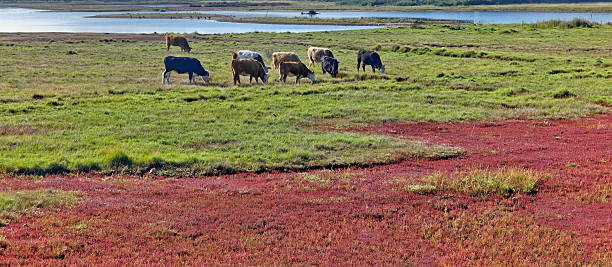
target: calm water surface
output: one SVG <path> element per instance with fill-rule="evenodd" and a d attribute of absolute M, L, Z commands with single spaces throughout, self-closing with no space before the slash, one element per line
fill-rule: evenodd
<path fill-rule="evenodd" d="M 366 17 L 389 18 L 416 18 L 440 20 L 457 20 L 483 24 L 501 24 L 524 23 L 531 23 L 555 19 L 568 21 L 574 18 L 582 18 L 594 22 L 603 23 L 612 22 L 612 13 L 561 12 L 518 12 L 474 11 L 412 11 L 410 12 L 323 12 L 315 16 L 321 18 L 359 18 Z M 238 17 L 267 16 L 295 17 L 300 16 L 305 16 L 298 12 L 266 11 L 206 11 L 205 13 L 226 15 L 230 15 Z"/>
<path fill-rule="evenodd" d="M 190 33 L 194 32 L 203 33 L 238 33 L 259 31 L 264 32 L 294 32 L 329 31 L 374 28 L 365 26 L 338 26 L 316 25 L 287 25 L 219 22 L 211 20 L 173 19 L 132 19 L 110 18 L 86 18 L 90 16 L 105 14 L 122 14 L 127 12 L 51 12 L 38 10 L 15 8 L 0 8 L 0 32 L 82 32 L 105 33 L 140 33 L 167 32 Z"/>
<path fill-rule="evenodd" d="M 298 32 L 348 30 L 374 28 L 366 26 L 295 25 L 240 23 L 220 22 L 212 20 L 176 19 L 132 19 L 110 18 L 86 18 L 90 16 L 105 14 L 122 14 L 127 12 L 51 12 L 38 10 L 17 8 L 0 8 L 0 32 L 78 32 L 139 33 L 170 32 L 189 33 L 193 32 L 204 33 L 238 33 L 258 31 L 265 32 Z M 603 23 L 612 22 L 612 13 L 544 12 L 496 12 L 488 11 L 470 12 L 448 11 L 416 11 L 414 12 L 323 12 L 315 17 L 324 18 L 355 18 L 368 17 L 401 18 L 416 18 L 446 20 L 458 20 L 484 24 L 530 23 L 552 19 L 569 20 L 576 18 L 580 18 L 595 22 Z M 269 11 L 200 11 L 196 13 L 229 15 L 238 17 L 267 16 L 276 16 L 289 17 L 304 16 L 297 12 Z"/>

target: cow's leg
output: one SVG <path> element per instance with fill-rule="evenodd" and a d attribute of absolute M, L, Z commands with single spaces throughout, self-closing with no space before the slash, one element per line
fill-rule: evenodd
<path fill-rule="evenodd" d="M 238 82 L 238 84 L 240 83 L 239 74 L 235 74 L 234 77 L 234 84 L 235 86 Z"/>
<path fill-rule="evenodd" d="M 166 75 L 167 71 L 164 71 L 162 74 L 162 86 L 164 84 L 166 79 Z"/>
<path fill-rule="evenodd" d="M 165 76 L 167 84 L 170 84 L 170 72 L 166 72 Z"/>
<path fill-rule="evenodd" d="M 361 61 L 362 60 L 358 59 L 357 70 L 359 72 Z"/>
<path fill-rule="evenodd" d="M 300 79 L 300 75 L 296 75 L 296 84 L 299 84 Z"/>
<path fill-rule="evenodd" d="M 362 65 L 363 72 L 365 73 L 365 68 L 366 64 L 364 62 Z"/>
<path fill-rule="evenodd" d="M 248 77 L 250 78 L 249 83 L 252 83 L 253 76 L 251 75 Z"/>
<path fill-rule="evenodd" d="M 187 73 L 189 74 L 189 84 L 192 84 L 193 82 L 193 73 L 191 72 Z"/>
<path fill-rule="evenodd" d="M 376 73 L 374 65 L 370 65 L 372 66 L 372 69 L 373 73 Z"/>

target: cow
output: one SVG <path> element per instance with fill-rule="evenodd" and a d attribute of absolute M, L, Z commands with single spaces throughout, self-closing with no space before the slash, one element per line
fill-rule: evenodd
<path fill-rule="evenodd" d="M 309 69 L 303 62 L 297 62 L 285 61 L 280 63 L 279 68 L 279 75 L 282 82 L 286 85 L 286 80 L 287 76 L 296 76 L 296 84 L 299 84 L 299 82 L 302 77 L 306 77 L 310 79 L 314 84 L 315 80 L 315 73 Z"/>
<path fill-rule="evenodd" d="M 285 61 L 300 62 L 302 62 L 301 61 L 297 54 L 296 54 L 292 52 L 276 52 L 272 54 L 273 60 L 274 69 L 278 69 L 281 62 Z"/>
<path fill-rule="evenodd" d="M 332 52 L 328 48 L 314 47 L 310 47 L 308 50 L 308 54 L 310 62 L 310 66 L 314 66 L 315 62 L 316 63 L 322 62 L 322 58 L 325 56 L 333 58 L 334 57 Z"/>
<path fill-rule="evenodd" d="M 377 68 L 381 74 L 385 74 L 385 67 L 382 63 L 380 57 L 377 52 L 370 50 L 359 49 L 357 61 L 358 61 L 357 69 L 359 73 L 360 64 L 363 63 L 363 70 L 365 73 L 365 66 L 370 64 L 374 73 Z"/>
<path fill-rule="evenodd" d="M 207 82 L 208 84 L 210 80 L 209 76 L 209 72 L 204 69 L 198 59 L 187 57 L 177 57 L 169 56 L 164 58 L 165 70 L 162 75 L 162 85 L 166 82 L 170 85 L 170 72 L 175 71 L 180 74 L 187 73 L 189 74 L 189 84 L 195 83 L 193 76 L 194 74 L 202 77 L 203 81 Z"/>
<path fill-rule="evenodd" d="M 232 53 L 232 59 L 254 59 L 261 63 L 267 74 L 270 67 L 266 67 L 262 57 L 259 53 L 247 50 L 237 50 Z"/>
<path fill-rule="evenodd" d="M 185 51 L 189 53 L 191 50 L 191 48 L 188 43 L 185 37 L 180 35 L 166 34 L 165 33 L 166 44 L 166 48 L 168 52 L 169 50 L 171 45 L 178 46 L 181 48 L 181 51 Z"/>
<path fill-rule="evenodd" d="M 268 81 L 268 74 L 266 74 L 264 68 L 262 64 L 256 60 L 252 59 L 233 59 L 231 63 L 233 76 L 234 80 L 234 85 L 240 82 L 240 75 L 246 76 L 250 76 L 250 82 L 252 82 L 252 78 L 255 77 L 257 84 L 258 82 L 259 77 L 265 85 Z"/>
<path fill-rule="evenodd" d="M 322 59 L 322 72 L 323 74 L 328 73 L 334 78 L 337 76 L 338 72 L 338 63 L 339 63 L 336 59 L 332 57 L 324 56 Z"/>

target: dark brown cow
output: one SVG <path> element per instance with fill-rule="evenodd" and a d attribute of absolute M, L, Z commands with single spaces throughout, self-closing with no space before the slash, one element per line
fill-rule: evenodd
<path fill-rule="evenodd" d="M 261 63 L 256 60 L 252 59 L 234 59 L 231 64 L 234 81 L 234 85 L 240 82 L 240 75 L 246 76 L 250 76 L 250 82 L 252 82 L 252 78 L 255 77 L 257 84 L 259 77 L 265 85 L 268 81 L 268 74 L 266 74 L 265 70 Z"/>
<path fill-rule="evenodd" d="M 315 80 L 315 73 L 309 69 L 304 63 L 300 62 L 280 62 L 279 70 L 279 74 L 282 82 L 286 85 L 286 80 L 287 76 L 296 76 L 296 84 L 299 84 L 300 78 L 306 77 L 310 79 L 314 84 Z"/>

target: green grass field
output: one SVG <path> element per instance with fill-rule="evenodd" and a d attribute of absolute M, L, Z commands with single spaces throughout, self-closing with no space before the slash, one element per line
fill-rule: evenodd
<path fill-rule="evenodd" d="M 212 84 L 189 86 L 186 75 L 171 74 L 172 86 L 161 85 L 164 56 L 184 56 L 176 46 L 167 53 L 162 34 L 157 41 L 123 41 L 122 35 L 99 35 L 99 39 L 80 41 L 56 40 L 49 42 L 0 42 L 0 148 L 0 170 L 4 172 L 31 173 L 101 170 L 147 171 L 151 168 L 168 173 L 180 172 L 213 174 L 244 171 L 383 163 L 407 157 L 446 157 L 461 153 L 460 149 L 382 136 L 330 131 L 323 129 L 387 122 L 497 120 L 509 118 L 572 118 L 607 112 L 606 105 L 612 104 L 612 43 L 608 42 L 612 29 L 610 25 L 569 29 L 538 27 L 530 25 L 434 25 L 354 31 L 307 33 L 261 33 L 206 35 L 191 34 L 188 38 L 193 49 L 189 56 L 198 58 L 211 74 Z M 242 86 L 233 86 L 230 66 L 231 52 L 236 49 L 249 49 L 268 55 L 276 51 L 295 51 L 306 63 L 308 46 L 330 47 L 340 62 L 341 79 L 321 74 L 320 66 L 314 67 L 317 77 L 317 84 L 279 85 L 277 73 L 271 70 L 270 84 L 248 86 L 248 78 L 242 77 Z M 387 70 L 387 75 L 373 74 L 368 67 L 366 75 L 356 73 L 356 52 L 361 47 L 378 49 Z"/>

